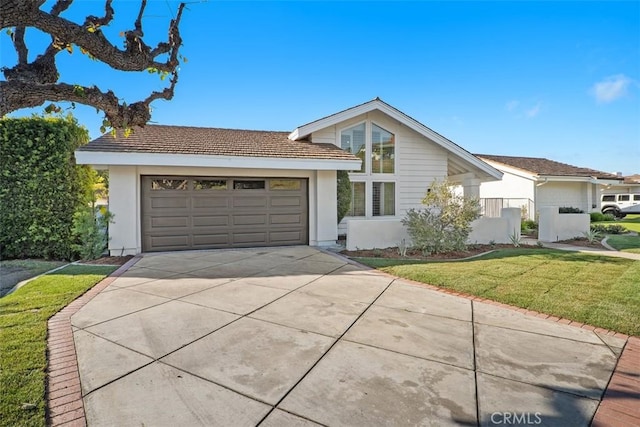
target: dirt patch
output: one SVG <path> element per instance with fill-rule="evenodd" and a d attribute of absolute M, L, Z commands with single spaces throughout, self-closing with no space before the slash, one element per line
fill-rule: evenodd
<path fill-rule="evenodd" d="M 470 246 L 464 251 L 459 251 L 436 254 L 425 255 L 419 250 L 413 249 L 407 250 L 405 257 L 400 256 L 398 248 L 394 248 L 366 250 L 360 250 L 352 251 L 344 250 L 339 253 L 349 257 L 383 258 L 392 259 L 408 259 L 431 260 L 447 260 L 462 259 L 482 254 L 497 249 L 514 249 L 514 246 L 509 244 L 496 244 L 494 245 L 474 245 Z M 538 248 L 535 246 L 522 245 L 518 248 L 529 249 Z"/>
<path fill-rule="evenodd" d="M 382 249 L 362 250 L 351 251 L 347 250 L 339 252 L 348 257 L 357 258 L 355 257 L 372 258 L 401 259 L 434 260 L 452 260 L 468 258 L 474 256 L 498 249 L 514 249 L 513 244 L 499 244 L 489 245 L 477 244 L 475 245 L 469 245 L 466 250 L 439 254 L 423 255 L 422 251 L 415 249 L 408 249 L 405 257 L 400 256 L 398 248 L 394 247 Z M 599 242 L 590 243 L 586 238 L 576 238 L 553 243 L 557 243 L 602 250 L 609 250 Z M 528 245 L 520 245 L 517 249 L 535 249 L 540 246 Z M 522 236 L 526 238 L 531 236 Z"/>
<path fill-rule="evenodd" d="M 80 261 L 79 263 L 83 264 L 98 265 L 116 265 L 120 266 L 124 264 L 134 257 L 132 254 L 127 256 L 106 256 L 93 260 Z"/>

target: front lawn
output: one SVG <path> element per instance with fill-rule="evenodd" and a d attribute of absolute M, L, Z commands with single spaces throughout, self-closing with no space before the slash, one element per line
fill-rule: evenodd
<path fill-rule="evenodd" d="M 636 231 L 634 232 L 640 233 L 640 215 L 636 214 L 631 214 L 633 215 L 628 215 L 624 218 L 620 220 L 615 221 L 595 222 L 592 224 L 604 224 L 602 225 L 618 224 L 624 226 L 627 230 L 632 231 Z"/>
<path fill-rule="evenodd" d="M 67 267 L 51 274 L 40 277 L 27 284 L 12 294 L 0 299 L 0 426 L 45 426 L 45 389 L 47 320 L 56 313 L 116 269 L 112 266 L 78 266 Z"/>
<path fill-rule="evenodd" d="M 610 235 L 607 240 L 607 244 L 620 251 L 635 253 L 640 254 L 640 236 L 620 235 Z"/>
<path fill-rule="evenodd" d="M 502 249 L 468 261 L 420 262 L 405 260 L 362 258 L 358 261 L 397 276 L 525 308 L 632 335 L 640 336 L 640 261 L 545 249 Z"/>
<path fill-rule="evenodd" d="M 6 260 L 0 261 L 0 298 L 18 283 L 29 278 L 34 277 L 65 264 L 65 262 L 57 261 L 34 260 L 29 259 L 25 260 Z"/>

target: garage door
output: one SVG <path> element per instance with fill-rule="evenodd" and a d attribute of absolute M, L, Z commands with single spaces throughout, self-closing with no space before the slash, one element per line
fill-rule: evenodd
<path fill-rule="evenodd" d="M 307 180 L 295 178 L 232 178 L 143 176 L 141 180 L 142 190 L 142 239 L 143 251 L 158 251 L 239 247 L 308 244 L 308 219 Z"/>

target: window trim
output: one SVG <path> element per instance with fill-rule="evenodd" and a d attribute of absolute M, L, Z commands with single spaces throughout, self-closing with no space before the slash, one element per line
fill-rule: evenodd
<path fill-rule="evenodd" d="M 365 155 L 363 161 L 364 167 L 364 171 L 348 171 L 350 175 L 353 174 L 359 176 L 363 176 L 368 175 L 371 167 L 370 162 L 369 156 L 366 154 L 370 152 L 370 149 L 368 148 L 369 140 L 368 131 L 369 127 L 369 120 L 365 119 L 341 128 L 337 130 L 337 139 L 338 145 L 342 150 L 342 134 L 345 130 L 359 126 L 363 124 L 365 125 Z"/>

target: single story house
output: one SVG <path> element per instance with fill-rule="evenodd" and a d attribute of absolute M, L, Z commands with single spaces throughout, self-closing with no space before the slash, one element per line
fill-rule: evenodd
<path fill-rule="evenodd" d="M 485 182 L 480 186 L 480 197 L 487 216 L 494 216 L 496 211 L 503 207 L 521 207 L 528 217 L 533 219 L 537 210 L 541 207 L 577 207 L 585 212 L 600 211 L 601 194 L 612 186 L 623 184 L 623 178 L 618 175 L 570 165 L 542 158 L 522 157 L 476 154 L 480 158 L 505 174 L 501 181 Z"/>
<path fill-rule="evenodd" d="M 154 251 L 303 244 L 317 246 L 334 244 L 338 237 L 336 171 L 348 170 L 352 183 L 352 206 L 345 223 L 360 222 L 359 236 L 365 236 L 373 246 L 384 247 L 388 239 L 397 239 L 398 225 L 407 210 L 418 206 L 433 180 L 447 179 L 462 186 L 464 195 L 478 197 L 481 183 L 499 180 L 503 174 L 494 167 L 390 105 L 377 98 L 301 126 L 290 132 L 281 132 L 152 125 L 137 129 L 129 136 L 105 134 L 75 152 L 77 162 L 109 171 L 109 209 L 115 216 L 110 229 L 109 251 L 114 255 Z"/>

